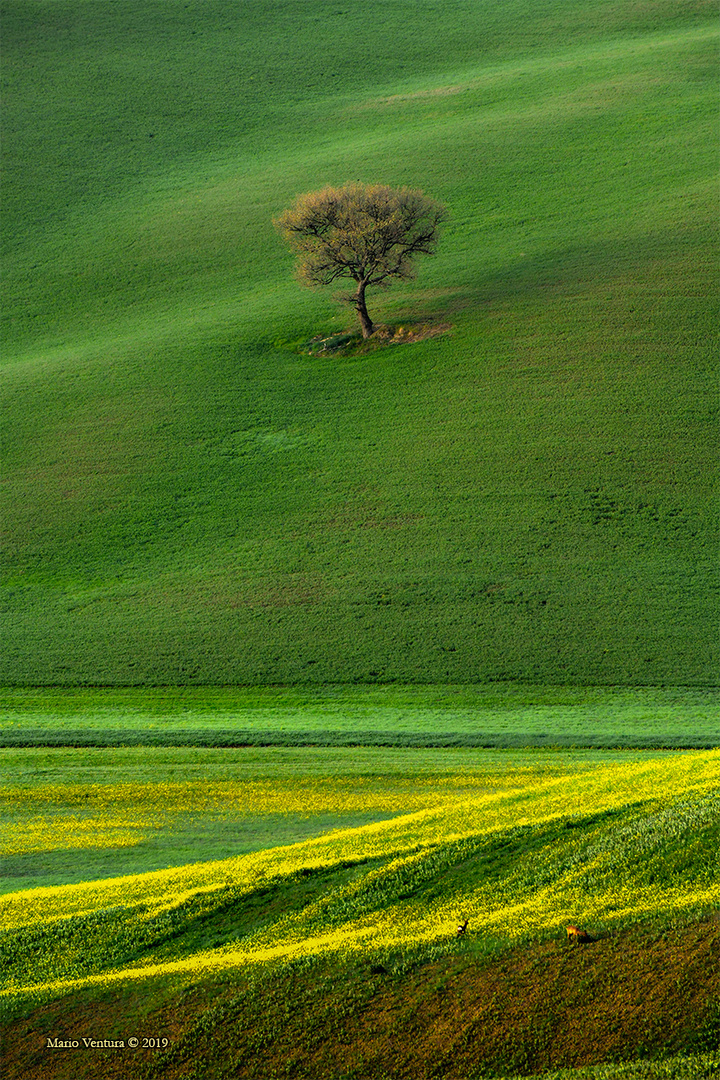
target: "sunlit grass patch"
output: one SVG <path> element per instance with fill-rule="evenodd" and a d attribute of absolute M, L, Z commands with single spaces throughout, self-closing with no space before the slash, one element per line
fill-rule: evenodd
<path fill-rule="evenodd" d="M 340 829 L 356 828 L 414 810 L 452 804 L 461 796 L 516 790 L 535 780 L 574 775 L 614 761 L 654 760 L 656 752 L 446 749 L 351 747 L 282 747 L 222 749 L 172 747 L 60 748 L 19 748 L 0 751 L 5 788 L 0 788 L 0 809 L 7 824 L 0 892 L 132 875 L 193 862 L 199 857 L 208 862 L 298 842 Z M 80 831 L 84 819 L 91 817 L 97 823 L 96 846 L 84 847 L 81 859 L 68 843 L 67 824 Z M 146 839 L 130 847 L 107 847 L 108 836 L 128 827 Z"/>
<path fill-rule="evenodd" d="M 643 1060 L 630 1062 L 610 1063 L 600 1065 L 575 1068 L 554 1069 L 543 1073 L 544 1080 L 710 1080 L 720 1074 L 720 1053 L 709 1052 L 702 1054 L 689 1054 L 677 1055 L 659 1060 Z M 506 1075 L 505 1080 L 527 1080 L 527 1074 Z"/>

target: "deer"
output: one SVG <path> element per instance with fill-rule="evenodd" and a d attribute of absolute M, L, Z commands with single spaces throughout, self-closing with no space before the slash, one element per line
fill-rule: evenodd
<path fill-rule="evenodd" d="M 465 935 L 468 925 L 469 920 L 466 918 L 465 922 L 457 927 L 456 936 L 459 938 Z"/>
<path fill-rule="evenodd" d="M 570 925 L 566 927 L 568 943 L 576 942 L 576 944 L 583 943 L 588 943 L 593 940 L 586 929 L 581 929 L 574 925 Z"/>

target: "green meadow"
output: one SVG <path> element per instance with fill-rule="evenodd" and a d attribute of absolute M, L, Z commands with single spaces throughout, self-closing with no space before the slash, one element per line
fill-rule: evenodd
<path fill-rule="evenodd" d="M 291 2 L 4 0 L 4 500 L 6 612 L 0 677 L 6 685 L 469 684 L 512 680 L 535 685 L 701 686 L 717 682 L 716 266 L 717 208 L 716 11 L 712 3 L 510 2 Z M 389 327 L 450 327 L 436 336 L 359 355 L 309 355 L 308 341 L 352 329 L 352 312 L 326 293 L 300 289 L 272 221 L 302 191 L 355 179 L 420 187 L 450 208 L 437 256 L 418 266 L 418 280 L 367 296 L 374 320 Z"/>
<path fill-rule="evenodd" d="M 0 747 L 73 747 L 160 746 L 219 747 L 268 746 L 363 747 L 542 747 L 675 749 L 720 747 L 720 691 L 714 688 L 560 687 L 502 683 L 492 685 L 436 686 L 332 686 L 241 687 L 23 688 L 5 689 L 0 707 Z"/>

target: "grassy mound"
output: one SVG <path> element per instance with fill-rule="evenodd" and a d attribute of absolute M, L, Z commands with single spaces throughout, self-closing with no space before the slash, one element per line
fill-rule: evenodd
<path fill-rule="evenodd" d="M 336 356 L 353 356 L 368 355 L 388 346 L 414 343 L 449 332 L 452 328 L 450 324 L 442 323 L 418 323 L 406 325 L 386 326 L 377 326 L 371 338 L 365 340 L 359 331 L 331 335 L 327 337 L 318 336 L 303 346 L 300 352 L 312 356 L 322 356 L 327 353 Z"/>
<path fill-rule="evenodd" d="M 322 0 L 254 0 L 232 9 L 223 0 L 83 2 L 5 0 L 4 391 L 6 614 L 0 678 L 7 684 L 107 685 L 525 681 L 562 684 L 701 685 L 717 680 L 716 535 L 716 32 L 714 3 L 548 1 L 530 11 L 523 1 L 468 0 L 450 9 L 425 0 L 373 0 L 346 10 Z M 271 221 L 300 192 L 356 179 L 422 187 L 452 211 L 436 258 L 422 267 L 419 282 L 368 298 L 374 318 L 390 327 L 453 325 L 450 333 L 363 352 L 351 347 L 298 356 L 303 343 L 352 335 L 345 313 L 327 297 L 299 290 Z"/>

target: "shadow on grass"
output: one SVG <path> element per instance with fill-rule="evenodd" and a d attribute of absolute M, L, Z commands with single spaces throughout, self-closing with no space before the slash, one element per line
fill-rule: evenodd
<path fill-rule="evenodd" d="M 604 282 L 608 284 L 628 275 L 637 276 L 642 287 L 643 277 L 651 267 L 666 268 L 669 296 L 677 289 L 676 269 L 678 262 L 694 265 L 702 272 L 703 260 L 697 256 L 705 249 L 710 257 L 714 230 L 709 221 L 706 226 L 698 225 L 669 232 L 648 233 L 585 243 L 543 251 L 491 270 L 482 277 L 464 281 L 435 300 L 436 318 L 447 317 L 472 307 L 522 300 L 535 300 L 550 293 L 573 294 Z"/>
<path fill-rule="evenodd" d="M 355 328 L 330 334 L 319 334 L 306 341 L 293 343 L 290 347 L 300 355 L 322 357 L 356 357 L 375 353 L 389 346 L 414 343 L 452 332 L 452 319 L 467 311 L 522 301 L 532 301 L 552 295 L 572 295 L 604 284 L 608 286 L 627 276 L 636 277 L 641 292 L 648 273 L 654 267 L 660 282 L 666 276 L 669 295 L 678 288 L 677 266 L 686 262 L 702 269 L 700 253 L 714 242 L 710 223 L 664 233 L 649 233 L 584 243 L 543 251 L 491 269 L 479 278 L 461 280 L 454 284 L 450 275 L 447 287 L 422 289 L 409 293 L 406 302 L 411 313 L 401 322 L 378 324 L 372 336 L 366 340 Z"/>

